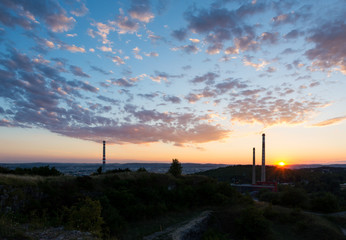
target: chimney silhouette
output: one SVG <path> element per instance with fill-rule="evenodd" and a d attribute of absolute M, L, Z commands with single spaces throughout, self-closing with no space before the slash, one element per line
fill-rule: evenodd
<path fill-rule="evenodd" d="M 256 173 L 255 169 L 256 171 L 255 158 L 255 148 L 253 148 L 253 159 L 252 174 L 252 184 L 256 184 Z"/>
<path fill-rule="evenodd" d="M 106 141 L 103 141 L 103 162 L 102 167 L 103 173 L 105 171 L 106 157 Z"/>
<path fill-rule="evenodd" d="M 261 182 L 265 182 L 266 181 L 265 170 L 265 134 L 262 134 L 262 160 L 261 175 Z"/>

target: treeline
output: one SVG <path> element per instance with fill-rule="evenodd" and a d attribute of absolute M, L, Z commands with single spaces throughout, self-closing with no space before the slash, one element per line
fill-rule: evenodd
<path fill-rule="evenodd" d="M 29 175 L 48 176 L 57 176 L 64 175 L 54 167 L 50 168 L 47 164 L 47 166 L 36 167 L 30 168 L 22 168 L 18 167 L 13 170 L 5 167 L 1 167 L 0 165 L 0 173 L 6 174 L 25 175 Z"/>

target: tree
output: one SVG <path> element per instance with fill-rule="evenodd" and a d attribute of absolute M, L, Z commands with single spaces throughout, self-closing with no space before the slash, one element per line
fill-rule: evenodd
<path fill-rule="evenodd" d="M 182 172 L 182 168 L 181 163 L 177 160 L 179 159 L 172 159 L 172 163 L 169 169 L 168 173 L 169 173 L 176 177 L 181 176 Z"/>

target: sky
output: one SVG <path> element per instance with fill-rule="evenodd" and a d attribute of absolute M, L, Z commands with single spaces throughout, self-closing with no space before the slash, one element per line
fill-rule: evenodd
<path fill-rule="evenodd" d="M 256 161 L 260 165 L 262 133 L 266 133 L 266 162 L 271 165 L 283 161 L 289 164 L 346 164 L 346 2 L 342 0 L 273 1 L 213 0 L 209 1 L 163 0 L 56 0 L 0 0 L 0 162 L 72 162 L 91 163 L 102 162 L 102 140 L 107 142 L 107 162 L 169 162 L 175 157 L 181 162 L 240 164 L 252 164 L 252 148 L 256 147 Z"/>

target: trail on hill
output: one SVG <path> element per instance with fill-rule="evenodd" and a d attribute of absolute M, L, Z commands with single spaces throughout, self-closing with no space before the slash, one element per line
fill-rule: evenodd
<path fill-rule="evenodd" d="M 212 213 L 212 211 L 208 210 L 203 212 L 196 217 L 189 221 L 184 221 L 175 225 L 174 225 L 162 230 L 163 231 L 156 232 L 150 235 L 143 238 L 145 240 L 187 240 L 187 239 L 191 240 L 200 239 L 200 237 L 203 233 L 204 230 L 207 225 Z"/>

